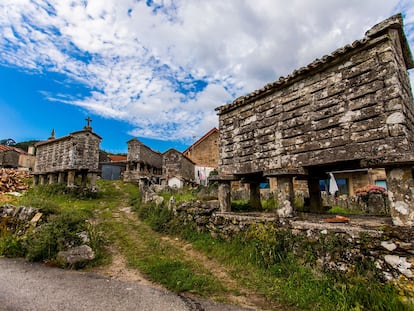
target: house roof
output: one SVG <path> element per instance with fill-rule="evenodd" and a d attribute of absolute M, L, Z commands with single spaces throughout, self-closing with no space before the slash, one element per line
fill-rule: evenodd
<path fill-rule="evenodd" d="M 22 149 L 16 147 L 3 145 L 0 145 L 0 151 L 14 151 L 21 154 L 28 154 L 27 152 Z"/>
<path fill-rule="evenodd" d="M 112 162 L 116 162 L 125 161 L 127 160 L 127 156 L 121 155 L 108 155 L 108 157 L 111 161 Z"/>
<path fill-rule="evenodd" d="M 215 127 L 213 128 L 199 139 L 194 143 L 190 146 L 183 152 L 184 154 L 188 152 L 193 148 L 194 148 L 207 138 L 214 133 L 219 132 L 219 130 Z"/>
<path fill-rule="evenodd" d="M 359 48 L 366 46 L 374 39 L 383 36 L 390 29 L 394 29 L 398 30 L 403 54 L 407 69 L 414 68 L 414 63 L 407 39 L 403 30 L 403 20 L 401 14 L 397 14 L 374 26 L 365 33 L 365 37 L 363 39 L 354 41 L 354 42 L 336 50 L 329 55 L 325 55 L 321 59 L 317 59 L 308 65 L 294 71 L 286 77 L 280 77 L 277 81 L 269 83 L 262 88 L 240 97 L 234 100 L 232 103 L 220 106 L 215 109 L 219 115 L 234 109 L 247 103 L 259 97 L 263 96 L 292 83 L 306 74 L 319 71 L 322 66 L 330 63 L 339 57 Z"/>

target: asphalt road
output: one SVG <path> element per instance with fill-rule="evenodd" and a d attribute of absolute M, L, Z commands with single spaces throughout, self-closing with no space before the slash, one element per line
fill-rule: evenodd
<path fill-rule="evenodd" d="M 174 293 L 130 282 L 125 282 L 104 277 L 95 274 L 48 267 L 37 263 L 30 263 L 20 259 L 14 259 L 0 258 L 0 311 L 15 311 L 40 310 L 44 311 L 55 310 L 63 311 L 94 310 L 132 310 L 171 311 L 178 310 L 233 311 L 252 310 L 234 306 L 220 304 Z"/>

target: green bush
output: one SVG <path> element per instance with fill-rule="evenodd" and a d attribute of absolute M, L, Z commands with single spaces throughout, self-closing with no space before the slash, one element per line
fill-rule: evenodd
<path fill-rule="evenodd" d="M 72 246 L 77 246 L 81 244 L 81 239 L 79 235 L 80 232 L 85 231 L 86 227 L 86 223 L 84 218 L 76 212 L 64 213 L 51 216 L 48 223 L 46 223 L 32 231 L 28 236 L 26 242 L 26 247 L 27 251 L 26 258 L 31 261 L 54 260 L 58 252 Z"/>
<path fill-rule="evenodd" d="M 22 238 L 8 233 L 2 233 L 0 236 L 0 255 L 3 256 L 12 258 L 17 257 L 23 257 L 25 254 L 25 249 L 23 245 Z"/>

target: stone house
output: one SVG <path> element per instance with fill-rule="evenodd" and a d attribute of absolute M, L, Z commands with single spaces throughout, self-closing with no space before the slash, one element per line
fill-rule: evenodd
<path fill-rule="evenodd" d="M 195 175 L 194 177 L 197 184 L 204 185 L 208 185 L 208 180 L 209 174 L 213 171 L 218 169 L 218 152 L 219 132 L 217 128 L 213 128 L 194 143 L 183 152 L 183 155 L 192 160 L 195 164 Z"/>
<path fill-rule="evenodd" d="M 159 184 L 162 176 L 163 168 L 163 162 L 161 153 L 153 150 L 147 146 L 143 144 L 137 139 L 133 138 L 127 142 L 128 146 L 128 151 L 127 158 L 126 169 L 123 176 L 123 180 L 127 182 L 141 182 L 145 184 Z"/>
<path fill-rule="evenodd" d="M 171 148 L 162 154 L 163 162 L 163 175 L 164 183 L 168 185 L 172 180 L 177 184 L 177 180 L 181 180 L 181 186 L 187 183 L 195 183 L 194 162 L 189 159 L 180 152 L 175 149 Z"/>
<path fill-rule="evenodd" d="M 88 182 L 91 190 L 95 190 L 97 176 L 99 172 L 99 148 L 102 138 L 91 130 L 93 129 L 89 125 L 90 119 L 88 118 L 88 125 L 82 130 L 73 132 L 66 136 L 58 138 L 54 138 L 54 130 L 49 140 L 39 142 L 34 146 L 37 148 L 34 172 L 34 184 L 57 183 L 66 183 L 68 187 L 74 187 L 79 186 L 77 177 L 81 178 L 81 187 L 86 187 Z"/>
<path fill-rule="evenodd" d="M 219 135 L 219 131 L 217 128 L 213 128 L 194 143 L 183 152 L 183 156 L 184 155 L 195 163 L 196 165 L 204 167 L 211 167 L 217 169 L 218 167 L 219 155 L 218 151 Z"/>
<path fill-rule="evenodd" d="M 294 201 L 293 179 L 307 180 L 311 212 L 323 211 L 319 182 L 330 172 L 378 168 L 385 168 L 390 205 L 390 211 L 394 224 L 404 226 L 414 226 L 414 194 L 411 190 L 414 186 L 412 170 L 414 162 L 414 110 L 412 94 L 407 70 L 414 67 L 412 56 L 404 33 L 402 16 L 398 14 L 376 25 L 366 32 L 365 37 L 341 48 L 282 78 L 235 100 L 230 104 L 218 107 L 220 137 L 219 146 L 219 192 L 221 211 L 230 211 L 230 182 L 236 180 L 250 184 L 250 205 L 260 206 L 260 183 L 269 179 L 275 179 L 277 187 L 276 196 L 283 215 L 291 215 Z"/>
<path fill-rule="evenodd" d="M 33 170 L 35 163 L 35 157 L 33 153 L 29 153 L 19 148 L 11 146 L 0 145 L 0 167 L 7 168 L 15 168 L 29 170 Z M 29 149 L 33 151 L 33 148 Z"/>

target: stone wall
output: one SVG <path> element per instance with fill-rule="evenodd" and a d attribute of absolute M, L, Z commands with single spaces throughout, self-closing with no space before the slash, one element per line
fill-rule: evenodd
<path fill-rule="evenodd" d="M 19 154 L 17 151 L 13 150 L 0 150 L 0 167 L 11 167 L 15 168 L 18 167 L 19 163 Z"/>
<path fill-rule="evenodd" d="M 350 223 L 326 223 L 326 218 L 331 216 L 311 215 L 288 219 L 283 219 L 271 214 L 255 214 L 219 213 L 219 201 L 203 201 L 187 202 L 176 207 L 172 199 L 169 206 L 183 223 L 189 223 L 195 225 L 199 231 L 208 232 L 213 236 L 228 239 L 242 232 L 246 232 L 251 226 L 266 225 L 271 226 L 277 230 L 286 233 L 286 245 L 291 245 L 294 253 L 298 256 L 313 256 L 317 265 L 325 271 L 329 270 L 344 273 L 352 271 L 357 263 L 372 261 L 382 273 L 384 280 L 399 280 L 403 278 L 414 284 L 414 243 L 412 238 L 414 233 L 412 228 L 404 228 L 393 226 L 390 218 L 354 216 L 350 216 Z"/>
<path fill-rule="evenodd" d="M 394 17 L 379 26 L 371 29 L 365 38 L 335 51 L 330 55 L 318 60 L 259 90 L 237 99 L 231 104 L 217 108 L 219 114 L 220 134 L 220 160 L 219 165 L 221 174 L 245 174 L 281 168 L 303 167 L 363 159 L 375 159 L 386 162 L 407 157 L 412 160 L 414 136 L 414 109 L 407 70 L 412 67 L 412 59 L 407 57 L 406 40 L 402 32 L 402 17 Z"/>

